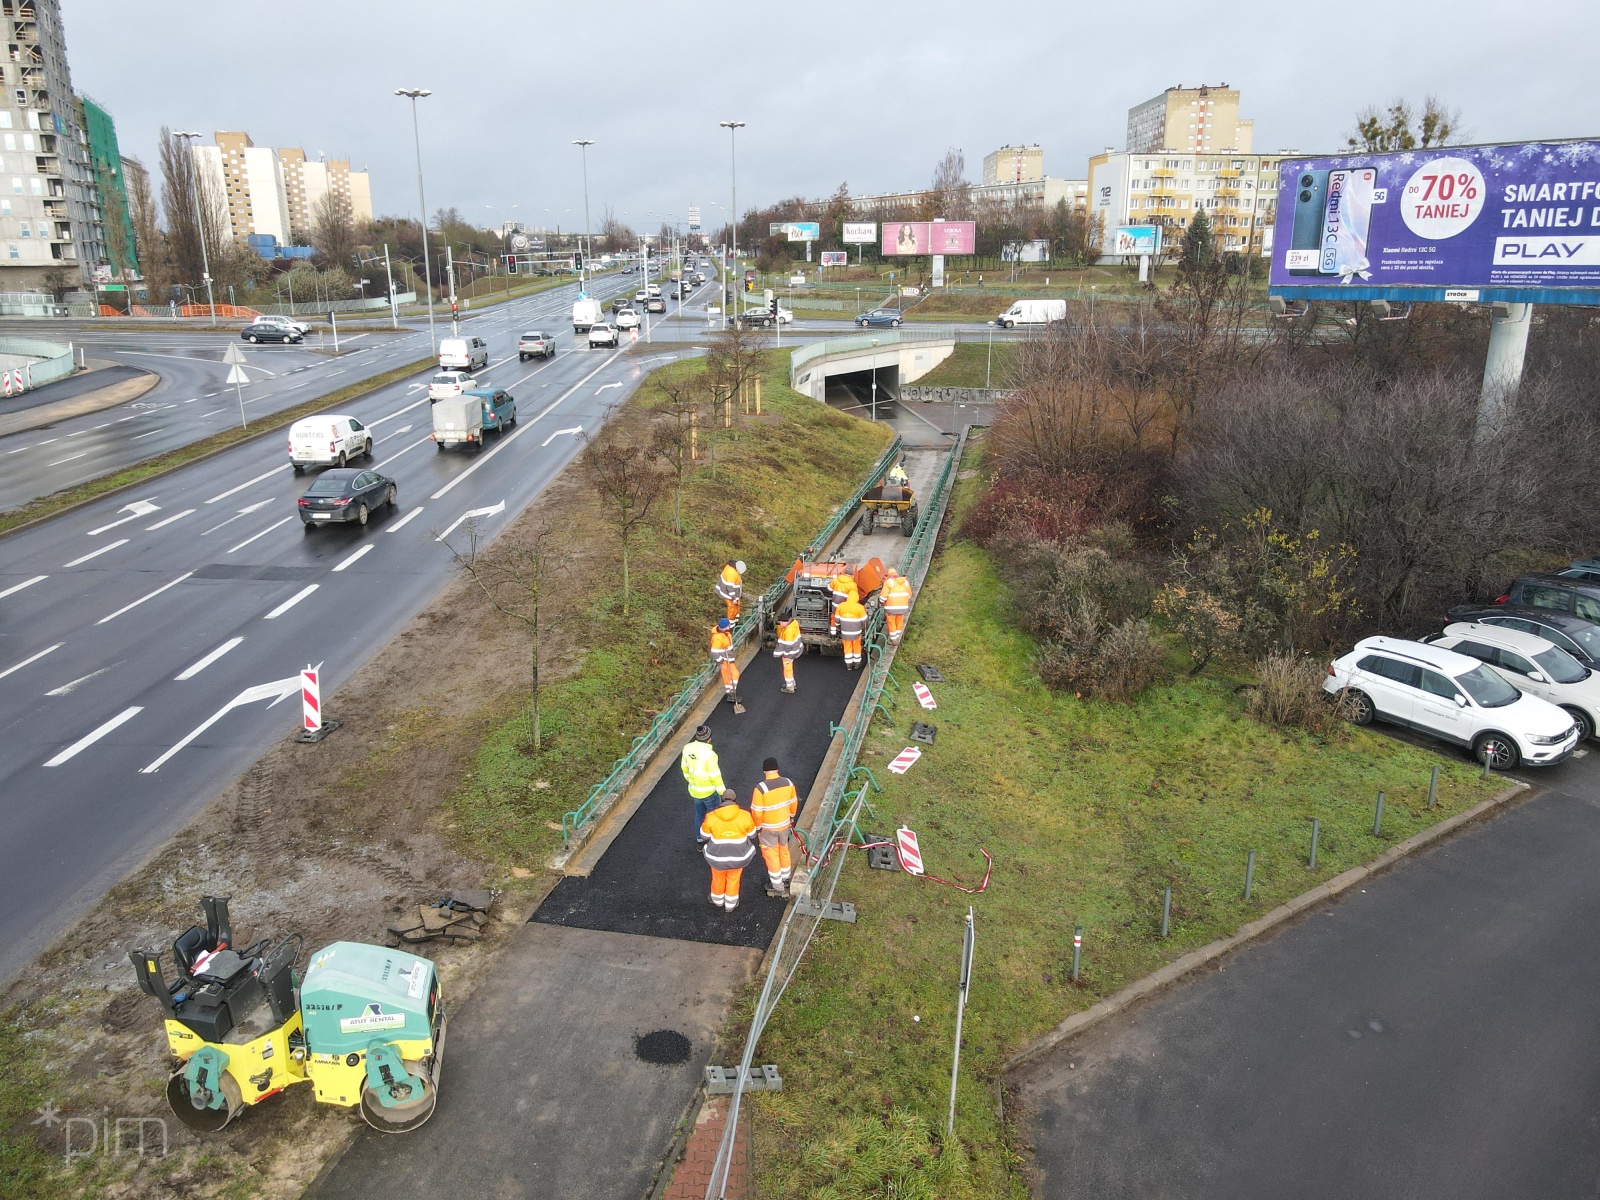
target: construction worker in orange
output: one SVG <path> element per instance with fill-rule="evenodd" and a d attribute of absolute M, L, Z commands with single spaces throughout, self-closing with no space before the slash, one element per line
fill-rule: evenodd
<path fill-rule="evenodd" d="M 848 600 L 859 600 L 857 587 L 853 575 L 847 571 L 842 571 L 830 580 L 832 607 L 829 634 L 838 636 L 838 614 L 840 606 Z"/>
<path fill-rule="evenodd" d="M 768 874 L 768 892 L 776 896 L 785 896 L 792 869 L 789 841 L 793 822 L 798 806 L 797 792 L 793 783 L 781 775 L 776 758 L 768 757 L 763 764 L 764 778 L 756 785 L 752 795 L 750 812 L 756 824 L 759 843 Z"/>
<path fill-rule="evenodd" d="M 889 643 L 897 646 L 902 637 L 912 598 L 910 581 L 893 568 L 889 568 L 880 587 L 880 593 L 886 617 L 886 629 Z"/>
<path fill-rule="evenodd" d="M 783 672 L 782 692 L 795 693 L 794 663 L 805 652 L 801 637 L 801 628 L 791 609 L 781 614 L 775 629 L 776 645 L 773 654 L 781 659 Z"/>
<path fill-rule="evenodd" d="M 742 560 L 723 566 L 715 587 L 716 595 L 725 602 L 727 619 L 731 622 L 737 622 L 740 615 L 742 592 L 742 576 L 746 569 L 746 565 Z"/>
<path fill-rule="evenodd" d="M 718 664 L 727 701 L 735 703 L 739 674 L 731 633 L 733 623 L 727 618 L 721 618 L 712 632 L 710 642 L 710 654 L 712 661 Z"/>
<path fill-rule="evenodd" d="M 863 639 L 869 617 L 864 606 L 853 595 L 837 608 L 836 618 L 847 670 L 859 669 L 863 663 Z"/>
<path fill-rule="evenodd" d="M 731 913 L 738 906 L 742 871 L 755 856 L 756 821 L 749 812 L 739 806 L 734 792 L 729 788 L 722 793 L 722 803 L 708 813 L 701 827 L 704 857 L 711 869 L 710 903 Z"/>

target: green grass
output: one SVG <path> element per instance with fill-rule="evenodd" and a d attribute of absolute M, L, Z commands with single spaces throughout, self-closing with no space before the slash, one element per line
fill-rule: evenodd
<path fill-rule="evenodd" d="M 706 658 L 709 628 L 718 614 L 710 588 L 717 568 L 736 558 L 747 562 L 747 595 L 764 591 L 855 487 L 887 443 L 886 430 L 819 405 L 787 388 L 788 351 L 766 353 L 762 370 L 764 416 L 718 438 L 715 472 L 707 462 L 694 473 L 683 494 L 683 538 L 670 529 L 671 498 L 667 497 L 631 552 L 632 600 L 629 615 L 622 614 L 619 548 L 599 514 L 569 513 L 568 519 L 591 530 L 607 557 L 600 587 L 579 616 L 546 642 L 547 651 L 585 647 L 578 670 L 543 689 L 541 729 L 547 737 L 539 753 L 530 752 L 527 714 L 515 713 L 486 739 L 470 781 L 454 802 L 457 837 L 470 852 L 502 862 L 532 863 L 559 848 L 561 815 L 572 811 Z M 658 399 L 652 380 L 629 401 L 624 423 Z M 663 368 L 667 376 L 700 373 L 705 365 L 699 359 Z"/>
<path fill-rule="evenodd" d="M 885 786 L 863 828 L 885 834 L 903 823 L 918 831 L 929 873 L 974 883 L 982 874 L 981 846 L 995 857 L 993 882 L 976 898 L 928 881 L 866 869 L 860 852 L 852 854 L 836 894 L 858 907 L 854 926 L 826 923 L 761 1042 L 757 1060 L 781 1065 L 785 1090 L 754 1099 L 758 1194 L 770 1197 L 1026 1197 L 1016 1147 L 995 1113 L 1003 1061 L 1067 1016 L 1417 831 L 1500 790 L 1463 762 L 1358 730 L 1330 744 L 1254 723 L 1226 680 L 1180 678 L 1125 706 L 1052 695 L 1032 675 L 1030 641 L 1010 623 L 1005 587 L 981 548 L 960 540 L 946 547 L 912 615 L 897 674 L 904 680 L 915 662 L 936 663 L 950 682 L 933 685 L 938 711 L 924 715 L 905 691 L 893 722 L 876 726 L 861 760 Z M 943 1143 L 962 921 L 969 902 L 976 911 L 976 968 L 965 1028 L 955 1144 Z M 909 720 L 926 715 L 938 726 L 937 742 L 903 778 L 886 774 L 886 759 L 907 745 Z M 1071 935 L 1080 923 L 1085 929 L 1082 984 L 1070 982 Z M 1317 871 L 1304 864 L 1311 816 L 1323 822 Z M 1173 936 L 1158 938 L 1162 888 L 1173 887 Z M 1246 853 L 1258 851 L 1253 900 L 1242 899 Z M 1429 767 L 1441 766 L 1438 808 L 1425 812 Z M 1387 791 L 1383 837 L 1371 836 L 1374 796 Z M 958 490 L 958 509 L 971 505 L 980 480 L 972 478 Z"/>
<path fill-rule="evenodd" d="M 1006 374 L 1016 350 L 1016 344 L 1002 340 L 991 345 L 987 342 L 957 342 L 952 354 L 926 375 L 918 379 L 913 386 L 932 386 L 982 388 L 986 387 L 1001 388 L 1006 387 Z M 992 367 L 990 358 L 992 349 Z"/>
<path fill-rule="evenodd" d="M 248 429 L 231 428 L 198 440 L 135 465 L 35 499 L 19 507 L 0 514 L 0 537 L 23 525 L 40 520 L 123 487 L 167 473 L 208 454 L 283 428 L 304 417 L 315 414 L 434 367 L 435 361 L 431 358 L 417 361 L 350 384 L 277 413 L 256 420 Z"/>

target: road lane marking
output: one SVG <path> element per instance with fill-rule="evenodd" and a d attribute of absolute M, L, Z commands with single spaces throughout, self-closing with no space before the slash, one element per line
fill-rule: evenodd
<path fill-rule="evenodd" d="M 231 554 L 255 541 L 292 520 L 296 517 L 292 514 L 279 521 L 247 539 L 230 548 L 226 553 Z"/>
<path fill-rule="evenodd" d="M 186 516 L 193 514 L 197 510 L 190 508 L 164 519 L 146 528 L 146 531 L 153 531 L 175 522 Z"/>
<path fill-rule="evenodd" d="M 95 624 L 104 624 L 140 605 L 191 577 L 195 572 L 190 571 L 135 601 L 101 619 Z"/>
<path fill-rule="evenodd" d="M 311 584 L 265 615 L 263 619 L 272 620 L 288 611 L 301 601 L 317 590 L 320 585 L 316 584 Z"/>
<path fill-rule="evenodd" d="M 270 478 L 282 470 L 290 469 L 290 464 L 286 462 L 270 470 L 205 501 L 209 505 L 229 497 L 245 489 Z"/>
<path fill-rule="evenodd" d="M 332 572 L 342 572 L 372 550 L 373 544 L 368 544 L 363 546 L 332 568 Z"/>
<path fill-rule="evenodd" d="M 503 500 L 494 506 L 469 510 L 435 537 L 436 541 L 442 542 L 459 526 L 470 519 L 481 516 L 486 517 L 497 515 L 505 510 L 505 501 Z"/>
<path fill-rule="evenodd" d="M 569 434 L 577 434 L 581 435 L 583 431 L 581 424 L 580 426 L 555 431 L 550 434 L 541 445 L 541 448 L 548 447 L 553 440 L 557 437 Z"/>
<path fill-rule="evenodd" d="M 97 528 L 88 531 L 88 536 L 94 536 L 121 525 L 158 511 L 159 507 L 149 500 L 141 500 L 123 506 L 118 511 L 129 515 Z"/>
<path fill-rule="evenodd" d="M 163 432 L 163 429 L 158 428 L 143 434 L 137 435 L 129 440 L 137 440 Z"/>
<path fill-rule="evenodd" d="M 89 452 L 81 452 L 77 454 L 69 456 L 61 460 L 58 460 L 46 465 L 51 467 L 64 464 L 87 456 Z"/>
<path fill-rule="evenodd" d="M 269 499 L 257 502 L 242 509 L 232 516 L 204 531 L 200 536 L 205 536 L 212 532 L 223 527 L 227 524 L 260 510 L 273 502 Z"/>
<path fill-rule="evenodd" d="M 185 681 L 192 678 L 243 642 L 244 638 L 240 636 L 227 641 L 193 664 L 175 677 L 175 681 Z"/>
<path fill-rule="evenodd" d="M 44 693 L 48 697 L 69 695 L 82 684 L 112 669 L 118 663 L 95 671 Z"/>
<path fill-rule="evenodd" d="M 432 435 L 426 435 L 411 444 L 388 455 L 382 460 L 384 465 L 387 466 L 392 463 L 401 456 L 423 444 L 432 440 Z"/>
<path fill-rule="evenodd" d="M 15 585 L 0 592 L 0 599 L 8 597 L 24 589 L 48 578 L 48 575 L 41 575 L 29 579 L 21 583 Z"/>
<path fill-rule="evenodd" d="M 409 432 L 416 426 L 408 425 L 400 428 L 382 438 L 378 439 L 375 445 L 380 445 L 393 438 Z"/>
<path fill-rule="evenodd" d="M 373 427 L 384 422 L 395 418 L 418 407 L 427 402 L 425 398 L 423 400 L 419 400 L 395 412 L 383 417 L 377 419 L 369 423 L 369 428 Z M 427 385 L 418 384 L 417 387 L 423 387 Z"/>
<path fill-rule="evenodd" d="M 13 455 L 34 447 L 30 446 L 24 446 L 7 452 L 7 456 Z"/>
<path fill-rule="evenodd" d="M 58 643 L 43 650 L 3 671 L 0 671 L 0 680 L 37 661 L 61 647 L 65 643 Z"/>
<path fill-rule="evenodd" d="M 408 523 L 423 511 L 423 506 L 418 506 L 409 511 L 395 523 L 386 530 L 387 533 L 396 533 Z"/>
<path fill-rule="evenodd" d="M 157 772 L 163 765 L 233 709 L 242 705 L 265 699 L 271 699 L 271 707 L 300 689 L 300 680 L 298 676 L 246 689 L 147 766 L 141 769 L 140 773 L 149 774 Z"/>
<path fill-rule="evenodd" d="M 132 706 L 103 724 L 44 763 L 44 767 L 53 767 L 65 763 L 89 746 L 112 732 L 142 711 L 143 706 Z"/>
<path fill-rule="evenodd" d="M 101 547 L 96 550 L 64 564 L 63 569 L 71 568 L 82 564 L 98 556 L 128 543 L 129 538 L 123 538 Z"/>

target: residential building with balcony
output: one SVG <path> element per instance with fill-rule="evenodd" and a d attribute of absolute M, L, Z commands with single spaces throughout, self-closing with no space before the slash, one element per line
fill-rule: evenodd
<path fill-rule="evenodd" d="M 364 225 L 372 220 L 370 183 L 367 171 L 352 171 L 349 160 L 309 159 L 301 148 L 280 148 L 277 152 L 283 168 L 292 238 L 305 245 L 311 242 L 319 206 L 330 193 L 355 225 Z"/>
<path fill-rule="evenodd" d="M 215 145 L 194 145 L 192 150 L 205 197 L 220 207 L 233 238 L 241 243 L 252 234 L 267 234 L 286 244 L 291 240 L 289 210 L 282 166 L 276 149 L 255 146 L 246 132 L 218 131 L 214 135 Z"/>
<path fill-rule="evenodd" d="M 1258 255 L 1271 249 L 1269 232 L 1275 219 L 1279 165 L 1283 153 L 1263 155 L 1238 152 L 1189 153 L 1172 150 L 1137 153 L 1108 149 L 1090 159 L 1088 182 L 1092 220 L 1103 220 L 1107 233 L 1120 225 L 1158 225 L 1163 227 L 1163 246 L 1174 249 L 1196 212 L 1205 209 L 1212 225 L 1219 251 Z M 1108 255 L 1103 262 L 1117 261 Z"/>

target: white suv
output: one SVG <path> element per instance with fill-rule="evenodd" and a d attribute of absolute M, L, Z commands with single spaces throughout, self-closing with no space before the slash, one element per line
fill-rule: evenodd
<path fill-rule="evenodd" d="M 591 349 L 598 346 L 616 347 L 619 342 L 617 327 L 602 322 L 591 326 L 588 332 L 588 344 Z"/>
<path fill-rule="evenodd" d="M 1488 624 L 1466 622 L 1450 624 L 1442 634 L 1428 638 L 1430 644 L 1481 660 L 1518 689 L 1562 707 L 1578 726 L 1580 743 L 1593 736 L 1600 725 L 1600 678 L 1564 650 L 1546 639 L 1524 631 Z"/>
<path fill-rule="evenodd" d="M 1579 731 L 1571 716 L 1561 708 L 1512 686 L 1477 659 L 1436 645 L 1383 637 L 1365 638 L 1349 653 L 1331 662 L 1322 690 L 1337 699 L 1342 693 L 1346 714 L 1359 726 L 1380 719 L 1470 748 L 1476 759 L 1487 756 L 1494 769 L 1505 771 L 1520 765 L 1549 765 L 1565 759 L 1579 744 Z"/>

